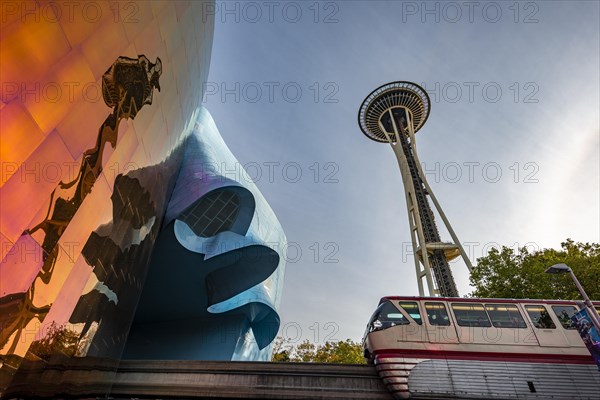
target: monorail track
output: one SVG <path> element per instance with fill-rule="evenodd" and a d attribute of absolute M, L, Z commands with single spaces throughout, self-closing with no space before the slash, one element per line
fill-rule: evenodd
<path fill-rule="evenodd" d="M 123 360 L 116 371 L 101 362 L 94 365 L 46 365 L 23 362 L 10 387 L 10 391 L 4 394 L 3 399 L 22 398 L 73 398 L 146 399 L 347 399 L 372 399 L 391 400 L 392 396 L 385 387 L 373 365 L 346 365 L 303 363 L 241 362 L 190 361 L 159 361 Z"/>

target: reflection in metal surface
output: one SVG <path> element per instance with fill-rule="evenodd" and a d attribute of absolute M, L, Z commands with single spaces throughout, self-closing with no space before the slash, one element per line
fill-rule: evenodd
<path fill-rule="evenodd" d="M 164 324 L 154 347 L 144 347 L 154 356 L 180 358 L 173 346 L 179 344 L 184 355 L 189 348 L 198 359 L 268 359 L 271 342 L 279 325 L 278 307 L 283 283 L 285 236 L 272 210 L 254 185 L 228 180 L 219 174 L 203 170 L 202 163 L 238 163 L 224 144 L 208 112 L 200 104 L 208 74 L 214 22 L 212 18 L 200 18 L 203 2 L 138 2 L 137 23 L 127 24 L 111 19 L 109 9 L 99 21 L 24 21 L 18 18 L 5 22 L 15 35 L 1 36 L 3 68 L 19 85 L 40 81 L 76 88 L 73 99 L 65 102 L 31 102 L 2 93 L 2 162 L 0 231 L 0 394 L 14 382 L 29 381 L 31 370 L 20 366 L 35 363 L 37 370 L 59 371 L 62 364 L 74 369 L 95 364 L 107 372 L 115 371 L 127 345 L 127 353 L 135 351 L 136 338 L 144 333 L 144 310 L 153 305 L 146 294 L 156 295 L 155 325 L 165 316 L 177 316 L 180 329 Z M 56 180 L 40 179 L 29 171 L 36 166 L 67 165 Z M 60 393 L 64 380 L 53 373 L 45 388 Z M 98 85 L 98 101 L 91 100 L 81 87 Z M 110 393 L 110 379 L 96 389 L 98 394 Z M 15 172 L 4 175 L 4 161 L 13 163 Z"/>
<path fill-rule="evenodd" d="M 0 348 L 4 347 L 10 339 L 11 343 L 7 350 L 8 355 L 14 352 L 23 332 L 29 321 L 35 318 L 42 322 L 50 309 L 52 303 L 39 306 L 34 305 L 36 282 L 49 284 L 59 252 L 58 242 L 84 200 L 90 192 L 102 170 L 102 156 L 107 142 L 115 149 L 117 142 L 119 123 L 122 119 L 133 119 L 144 105 L 152 104 L 153 90 L 156 86 L 160 91 L 159 78 L 162 72 L 162 63 L 159 57 L 154 65 L 143 54 L 136 59 L 125 57 L 119 57 L 102 77 L 104 102 L 113 109 L 99 129 L 95 147 L 84 152 L 79 172 L 76 178 L 69 182 L 60 182 L 52 194 L 46 216 L 42 222 L 23 232 L 22 236 L 33 236 L 39 231 L 43 231 L 43 240 L 41 246 L 43 250 L 43 265 L 36 278 L 25 294 L 12 294 L 8 299 L 0 299 L 0 304 L 11 304 L 2 315 L 2 332 L 0 336 Z"/>
<path fill-rule="evenodd" d="M 283 281 L 285 261 L 281 253 L 287 243 L 281 227 L 269 205 L 253 183 L 231 179 L 222 172 L 231 170 L 238 162 L 222 140 L 214 122 L 206 110 L 201 109 L 194 130 L 186 142 L 182 165 L 168 207 L 163 229 L 159 235 L 125 352 L 125 358 L 149 359 L 266 360 L 270 358 L 270 345 L 278 331 L 280 319 L 277 313 Z M 217 164 L 221 168 L 209 168 Z"/>

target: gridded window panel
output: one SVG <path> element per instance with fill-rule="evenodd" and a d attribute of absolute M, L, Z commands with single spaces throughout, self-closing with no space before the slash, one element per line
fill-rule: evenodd
<path fill-rule="evenodd" d="M 453 303 L 451 306 L 459 326 L 476 327 L 492 327 L 491 323 L 485 310 L 483 304 L 463 303 Z"/>
<path fill-rule="evenodd" d="M 542 329 L 555 329 L 556 327 L 550 316 L 546 308 L 542 305 L 526 305 L 525 308 L 535 328 Z"/>
<path fill-rule="evenodd" d="M 448 314 L 445 306 L 443 303 L 425 302 L 425 307 L 429 323 L 432 325 L 441 326 L 449 326 L 450 322 Z"/>
<path fill-rule="evenodd" d="M 182 214 L 180 219 L 190 226 L 193 232 L 200 237 L 211 237 L 216 235 L 221 232 L 230 230 L 237 217 L 240 207 L 240 199 L 238 195 L 232 191 L 226 189 L 212 192 L 205 196 Z"/>
<path fill-rule="evenodd" d="M 486 304 L 485 307 L 494 327 L 499 328 L 525 328 L 527 326 L 516 305 L 512 304 Z"/>

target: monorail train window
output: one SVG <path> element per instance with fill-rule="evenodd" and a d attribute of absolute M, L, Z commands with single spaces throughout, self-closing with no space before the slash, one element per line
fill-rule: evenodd
<path fill-rule="evenodd" d="M 477 327 L 491 327 L 491 323 L 485 310 L 483 304 L 469 303 L 454 303 L 451 305 L 459 327 L 460 326 Z"/>
<path fill-rule="evenodd" d="M 406 317 L 390 302 L 388 301 L 380 305 L 375 311 L 368 324 L 368 332 L 371 332 L 386 329 L 398 325 L 406 325 L 410 323 Z"/>
<path fill-rule="evenodd" d="M 422 321 L 418 305 L 416 302 L 400 302 L 399 304 L 409 315 L 417 324 L 421 325 Z"/>
<path fill-rule="evenodd" d="M 555 329 L 556 327 L 549 314 L 545 307 L 541 305 L 526 305 L 525 308 L 530 318 L 533 323 L 535 328 L 542 329 Z"/>
<path fill-rule="evenodd" d="M 572 316 L 577 313 L 577 309 L 573 306 L 551 306 L 557 316 L 562 326 L 566 329 L 576 329 L 575 323 L 571 319 Z"/>
<path fill-rule="evenodd" d="M 512 304 L 486 304 L 485 308 L 491 320 L 494 327 L 499 328 L 526 328 L 526 324 L 516 305 Z"/>
<path fill-rule="evenodd" d="M 442 303 L 425 302 L 425 307 L 430 325 L 445 326 L 449 326 L 450 324 L 449 317 L 445 305 Z"/>

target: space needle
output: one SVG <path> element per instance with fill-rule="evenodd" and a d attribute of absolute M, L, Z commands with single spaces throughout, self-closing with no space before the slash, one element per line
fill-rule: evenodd
<path fill-rule="evenodd" d="M 366 97 L 359 110 L 358 121 L 361 130 L 369 138 L 375 141 L 391 145 L 400 167 L 405 193 L 418 287 L 420 296 L 425 296 L 423 279 L 426 281 L 429 295 L 437 295 L 445 297 L 459 297 L 458 291 L 448 262 L 461 256 L 470 272 L 472 265 L 425 177 L 417 153 L 415 135 L 424 125 L 429 115 L 431 106 L 429 96 L 423 88 L 412 82 L 399 81 L 386 84 L 376 89 Z M 452 241 L 442 241 L 436 223 L 430 199 L 450 234 Z"/>

